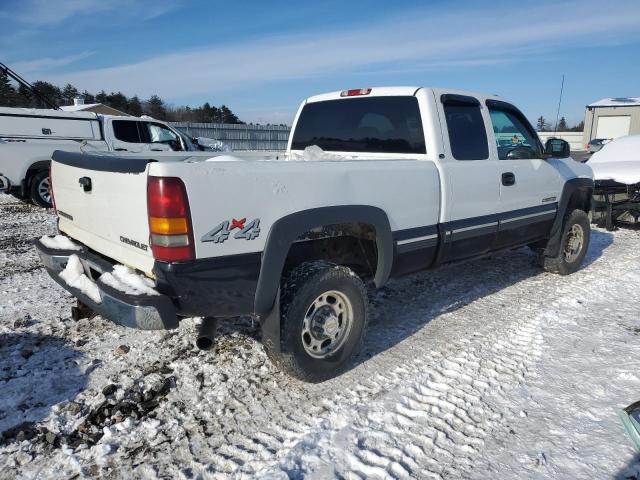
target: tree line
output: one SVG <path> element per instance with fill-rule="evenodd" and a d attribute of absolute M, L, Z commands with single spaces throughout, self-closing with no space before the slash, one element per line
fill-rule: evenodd
<path fill-rule="evenodd" d="M 579 122 L 578 124 L 572 127 L 569 127 L 566 120 L 564 116 L 560 118 L 556 127 L 550 123 L 542 116 L 540 116 L 537 121 L 536 126 L 536 130 L 540 132 L 550 132 L 554 131 L 561 132 L 582 132 L 584 129 L 584 121 Z"/>
<path fill-rule="evenodd" d="M 133 116 L 147 115 L 159 120 L 207 123 L 217 123 L 240 124 L 244 123 L 225 105 L 218 107 L 205 103 L 201 107 L 177 106 L 169 105 L 156 94 L 147 99 L 141 99 L 136 95 L 129 97 L 121 92 L 112 92 L 108 94 L 103 90 L 96 94 L 86 91 L 80 92 L 75 86 L 68 84 L 61 88 L 46 81 L 36 81 L 31 84 L 44 96 L 57 106 L 73 105 L 75 98 L 82 97 L 85 104 L 101 103 Z M 32 108 L 50 108 L 30 92 L 28 88 L 20 85 L 16 88 L 5 73 L 0 73 L 0 106 Z"/>

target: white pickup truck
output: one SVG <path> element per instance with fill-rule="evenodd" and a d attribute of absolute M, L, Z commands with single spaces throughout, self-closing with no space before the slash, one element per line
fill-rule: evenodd
<path fill-rule="evenodd" d="M 181 161 L 156 162 L 152 153 L 103 158 L 75 153 L 55 152 L 52 164 L 53 193 L 62 236 L 38 240 L 35 244 L 50 276 L 79 299 L 79 310 L 91 310 L 119 324 L 145 329 L 177 328 L 181 317 L 203 316 L 199 345 L 209 346 L 215 318 L 252 314 L 261 321 L 264 345 L 270 357 L 285 371 L 308 381 L 322 381 L 343 370 L 362 342 L 367 322 L 367 285 L 379 288 L 393 277 L 526 244 L 539 251 L 546 269 L 567 275 L 578 269 L 589 245 L 590 227 L 588 216 L 593 186 L 591 168 L 570 159 L 568 143 L 550 139 L 545 148 L 521 111 L 499 97 L 460 91 L 413 87 L 388 87 L 328 93 L 306 99 L 299 108 L 285 158 L 272 154 L 266 156 L 227 154 Z"/>
<path fill-rule="evenodd" d="M 34 203 L 44 207 L 51 207 L 51 200 L 49 190 L 48 170 L 52 155 L 55 150 L 82 152 L 108 151 L 125 152 L 135 152 L 161 150 L 182 151 L 199 150 L 198 145 L 194 145 L 186 136 L 162 122 L 146 117 L 139 118 L 135 117 L 103 115 L 90 112 L 71 112 L 49 109 L 30 109 L 1 107 L 0 112 L 0 191 L 17 194 L 24 198 L 30 198 Z"/>

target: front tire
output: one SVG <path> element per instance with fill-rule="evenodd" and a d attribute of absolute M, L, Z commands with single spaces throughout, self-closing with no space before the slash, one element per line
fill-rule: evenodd
<path fill-rule="evenodd" d="M 44 170 L 37 173 L 32 177 L 30 185 L 30 198 L 34 204 L 46 208 L 51 208 L 52 206 L 49 175 L 47 171 Z"/>
<path fill-rule="evenodd" d="M 573 273 L 578 270 L 588 250 L 590 239 L 590 222 L 589 217 L 584 211 L 576 209 L 567 214 L 565 219 L 560 248 L 558 254 L 554 257 L 544 257 L 544 267 L 547 271 L 563 275 L 567 275 Z"/>
<path fill-rule="evenodd" d="M 320 382 L 334 377 L 343 372 L 360 348 L 365 334 L 367 322 L 367 292 L 362 280 L 348 268 L 323 261 L 316 261 L 302 264 L 292 271 L 281 288 L 281 328 L 282 348 L 280 352 L 265 347 L 270 358 L 280 369 L 301 380 L 311 382 Z"/>

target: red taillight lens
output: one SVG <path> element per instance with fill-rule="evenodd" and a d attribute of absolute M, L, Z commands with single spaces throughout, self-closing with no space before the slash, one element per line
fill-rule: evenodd
<path fill-rule="evenodd" d="M 368 88 L 364 89 L 355 89 L 345 90 L 341 92 L 340 96 L 343 97 L 359 96 L 363 95 L 367 95 L 371 93 L 372 89 L 371 88 Z"/>
<path fill-rule="evenodd" d="M 161 261 L 174 262 L 193 260 L 195 256 L 195 252 L 191 218 L 186 189 L 182 180 L 176 177 L 149 177 L 148 182 L 147 199 L 150 235 L 150 241 L 154 258 Z"/>
<path fill-rule="evenodd" d="M 49 178 L 49 190 L 51 198 L 52 205 L 55 213 L 57 214 L 57 210 L 56 208 L 54 195 L 53 188 L 52 171 L 51 162 L 49 165 L 49 172 L 48 170 Z"/>

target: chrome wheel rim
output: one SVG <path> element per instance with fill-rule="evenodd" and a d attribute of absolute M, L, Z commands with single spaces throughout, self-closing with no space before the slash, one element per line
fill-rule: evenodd
<path fill-rule="evenodd" d="M 584 230 L 580 225 L 574 224 L 568 232 L 565 243 L 564 252 L 565 260 L 569 263 L 573 263 L 579 256 L 582 250 L 584 242 Z"/>
<path fill-rule="evenodd" d="M 337 351 L 345 342 L 348 337 L 353 324 L 353 307 L 347 296 L 339 291 L 331 290 L 320 295 L 311 303 L 306 312 L 301 333 L 301 338 L 304 349 L 313 358 L 322 359 Z"/>
<path fill-rule="evenodd" d="M 47 203 L 51 203 L 50 182 L 48 176 L 42 180 L 38 183 L 37 190 L 39 195 L 41 199 Z"/>

